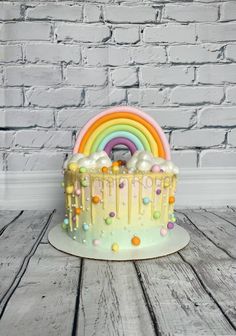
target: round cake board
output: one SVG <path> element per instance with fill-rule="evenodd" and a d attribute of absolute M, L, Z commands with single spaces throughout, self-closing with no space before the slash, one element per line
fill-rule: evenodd
<path fill-rule="evenodd" d="M 143 248 L 139 247 L 130 249 L 122 250 L 115 252 L 103 249 L 96 247 L 92 248 L 73 240 L 62 228 L 60 223 L 50 230 L 48 237 L 50 244 L 59 250 L 67 253 L 73 255 L 77 256 L 91 259 L 106 260 L 121 261 L 149 259 L 163 256 L 174 253 L 184 248 L 190 241 L 190 237 L 187 231 L 181 227 L 177 225 L 175 225 L 174 229 L 156 245 L 149 247 Z"/>

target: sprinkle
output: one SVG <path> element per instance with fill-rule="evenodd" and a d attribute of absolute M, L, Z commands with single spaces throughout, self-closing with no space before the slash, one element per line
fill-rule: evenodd
<path fill-rule="evenodd" d="M 118 252 L 119 251 L 119 247 L 118 243 L 113 243 L 111 248 L 113 252 Z"/>

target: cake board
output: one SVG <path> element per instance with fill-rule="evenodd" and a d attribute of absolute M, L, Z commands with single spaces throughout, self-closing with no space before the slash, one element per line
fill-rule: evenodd
<path fill-rule="evenodd" d="M 177 225 L 171 230 L 170 234 L 163 238 L 161 242 L 159 241 L 157 245 L 152 245 L 154 246 L 144 248 L 140 247 L 129 249 L 124 250 L 120 250 L 118 253 L 111 250 L 103 249 L 96 247 L 92 248 L 78 242 L 74 240 L 65 233 L 65 230 L 62 229 L 61 224 L 58 224 L 50 230 L 48 237 L 50 244 L 60 251 L 73 255 L 85 258 L 101 260 L 120 261 L 124 261 L 139 260 L 155 258 L 164 256 L 170 254 L 174 253 L 184 248 L 190 241 L 190 237 L 187 231 L 183 228 Z"/>

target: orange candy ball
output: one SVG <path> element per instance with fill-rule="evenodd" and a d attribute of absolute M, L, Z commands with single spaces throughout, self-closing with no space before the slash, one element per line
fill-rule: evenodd
<path fill-rule="evenodd" d="M 175 203 L 175 197 L 174 196 L 170 196 L 169 199 L 169 203 L 171 204 Z"/>
<path fill-rule="evenodd" d="M 137 246 L 139 246 L 141 242 L 141 240 L 138 236 L 134 236 L 131 240 L 132 245 Z"/>
<path fill-rule="evenodd" d="M 117 166 L 115 167 L 119 166 L 119 162 L 118 161 L 114 161 L 113 163 L 112 161 L 112 167 L 114 167 Z"/>
<path fill-rule="evenodd" d="M 75 212 L 78 216 L 81 212 L 81 209 L 80 208 L 76 208 L 75 211 Z"/>
<path fill-rule="evenodd" d="M 107 173 L 108 171 L 108 167 L 104 167 L 106 166 L 102 167 L 102 169 L 101 169 L 103 173 Z"/>
<path fill-rule="evenodd" d="M 97 196 L 93 196 L 92 198 L 92 202 L 95 204 L 98 204 L 100 201 L 100 197 L 96 195 Z"/>

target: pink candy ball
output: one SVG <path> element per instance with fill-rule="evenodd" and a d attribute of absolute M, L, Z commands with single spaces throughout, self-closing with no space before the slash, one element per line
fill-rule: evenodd
<path fill-rule="evenodd" d="M 93 245 L 96 246 L 100 245 L 100 240 L 96 239 L 93 240 Z"/>
<path fill-rule="evenodd" d="M 75 192 L 78 197 L 81 193 L 81 190 L 80 189 L 76 189 Z"/>
<path fill-rule="evenodd" d="M 160 235 L 162 236 L 166 236 L 168 231 L 167 230 L 167 229 L 162 227 L 160 230 Z"/>
<path fill-rule="evenodd" d="M 174 223 L 172 222 L 168 222 L 167 227 L 170 231 L 172 229 L 174 228 Z"/>
<path fill-rule="evenodd" d="M 159 165 L 156 164 L 152 166 L 151 171 L 155 173 L 161 172 L 159 171 L 161 170 Z"/>

